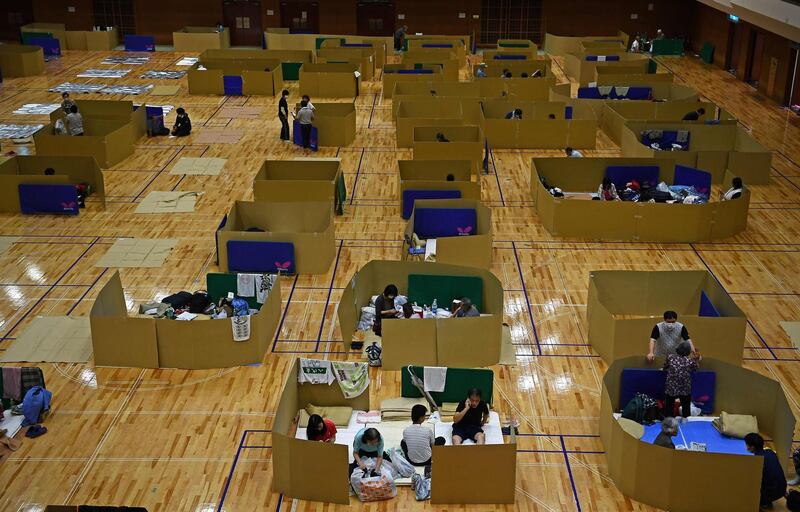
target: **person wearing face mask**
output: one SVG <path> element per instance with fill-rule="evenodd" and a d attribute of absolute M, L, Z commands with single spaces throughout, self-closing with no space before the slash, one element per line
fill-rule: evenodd
<path fill-rule="evenodd" d="M 666 311 L 663 316 L 664 320 L 655 325 L 652 330 L 649 342 L 649 352 L 646 359 L 650 362 L 654 361 L 656 357 L 665 357 L 671 354 L 676 354 L 676 350 L 680 343 L 684 341 L 688 343 L 691 348 L 692 354 L 697 352 L 690 338 L 687 330 L 685 326 L 677 321 L 678 316 L 676 312 L 672 311 Z"/>

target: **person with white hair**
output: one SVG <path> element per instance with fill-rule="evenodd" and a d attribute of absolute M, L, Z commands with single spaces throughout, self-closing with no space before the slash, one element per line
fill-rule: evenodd
<path fill-rule="evenodd" d="M 661 423 L 661 431 L 655 439 L 653 443 L 655 445 L 661 446 L 666 448 L 675 449 L 675 446 L 671 438 L 678 434 L 678 429 L 679 423 L 677 419 L 673 417 L 665 417 Z"/>

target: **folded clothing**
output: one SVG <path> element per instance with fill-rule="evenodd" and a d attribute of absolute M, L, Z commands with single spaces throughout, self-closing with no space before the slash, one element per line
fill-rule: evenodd
<path fill-rule="evenodd" d="M 722 411 L 718 419 L 713 420 L 714 427 L 721 433 L 727 436 L 742 439 L 749 433 L 759 433 L 758 427 L 757 418 L 751 415 L 742 415 L 732 414 Z"/>

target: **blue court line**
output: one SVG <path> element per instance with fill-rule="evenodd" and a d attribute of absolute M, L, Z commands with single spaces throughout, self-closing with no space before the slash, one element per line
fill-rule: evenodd
<path fill-rule="evenodd" d="M 563 436 L 559 436 L 560 441 L 569 477 L 575 501 L 576 508 L 578 512 L 581 512 L 581 505 L 571 467 L 569 460 L 569 455 L 566 448 L 564 438 Z"/>
<path fill-rule="evenodd" d="M 157 171 L 156 174 L 144 187 L 130 202 L 134 202 L 142 196 L 152 184 L 161 174 L 174 160 L 183 150 L 186 146 L 178 146 L 178 150 L 175 153 L 160 170 Z"/>
<path fill-rule="evenodd" d="M 67 312 L 67 317 L 72 313 L 88 294 L 91 290 L 108 270 L 108 268 L 105 268 L 83 294 Z"/>
<path fill-rule="evenodd" d="M 532 309 L 528 296 L 527 289 L 516 248 L 516 244 L 512 241 L 512 248 L 518 269 L 520 279 L 525 297 L 525 299 L 534 336 L 539 355 L 542 355 L 542 350 L 535 322 L 534 321 Z"/>
<path fill-rule="evenodd" d="M 356 195 L 359 176 L 363 160 L 364 153 L 364 149 L 362 149 L 357 168 L 350 201 L 350 205 L 352 205 Z"/>
<path fill-rule="evenodd" d="M 367 128 L 371 128 L 371 122 L 372 120 L 375 107 L 378 96 L 379 95 L 375 94 L 374 97 L 369 119 Z"/>
<path fill-rule="evenodd" d="M 494 154 L 491 148 L 489 148 L 489 155 L 491 159 L 492 165 L 494 172 L 502 206 L 506 206 L 503 193 L 501 184 L 499 178 L 497 168 L 494 157 Z"/>
<path fill-rule="evenodd" d="M 244 444 L 245 439 L 249 431 L 245 430 L 242 435 L 240 440 L 234 460 L 231 468 L 229 474 L 222 491 L 219 503 L 216 509 L 216 512 L 222 512 L 222 508 L 229 489 L 230 484 L 232 480 L 234 472 Z"/>
<path fill-rule="evenodd" d="M 334 265 L 330 284 L 326 300 L 325 307 L 323 310 L 322 318 L 316 342 L 316 350 L 320 349 L 319 348 L 321 337 L 325 323 L 325 320 L 327 309 L 330 303 L 330 299 L 332 292 L 333 282 L 334 284 L 342 249 L 343 241 L 340 241 L 335 262 Z"/>
<path fill-rule="evenodd" d="M 275 352 L 275 348 L 287 314 L 295 288 L 295 286 L 299 277 L 300 276 L 296 275 L 294 280 L 288 297 L 286 305 L 282 314 L 280 322 L 276 330 L 275 335 L 275 340 L 273 344 L 272 351 Z"/>

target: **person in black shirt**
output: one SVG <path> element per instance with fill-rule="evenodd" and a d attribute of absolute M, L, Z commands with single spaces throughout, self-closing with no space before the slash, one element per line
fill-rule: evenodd
<path fill-rule="evenodd" d="M 699 118 L 705 114 L 705 110 L 704 108 L 700 108 L 695 111 L 690 112 L 683 116 L 682 120 L 685 121 L 695 121 L 699 120 Z"/>
<path fill-rule="evenodd" d="M 398 311 L 395 307 L 394 302 L 395 297 L 398 295 L 398 289 L 393 283 L 385 287 L 383 294 L 378 296 L 375 301 L 375 317 L 373 329 L 376 335 L 381 336 L 382 326 L 382 319 L 387 318 L 396 318 Z"/>
<path fill-rule="evenodd" d="M 177 115 L 175 123 L 171 133 L 172 135 L 177 137 L 188 136 L 191 132 L 191 122 L 187 113 L 183 108 L 177 108 L 176 111 Z"/>
<path fill-rule="evenodd" d="M 401 26 L 394 34 L 394 48 L 396 52 L 402 51 L 404 43 L 406 33 L 409 28 L 405 25 Z"/>
<path fill-rule="evenodd" d="M 488 404 L 481 399 L 482 391 L 478 388 L 472 388 L 468 390 L 467 397 L 464 401 L 459 402 L 453 418 L 452 437 L 453 445 L 460 445 L 466 440 L 471 440 L 478 444 L 485 444 L 485 435 L 482 428 L 489 420 L 489 411 Z"/>
<path fill-rule="evenodd" d="M 290 141 L 290 131 L 288 121 L 288 105 L 287 98 L 289 94 L 289 91 L 284 89 L 282 92 L 281 97 L 279 101 L 278 116 L 281 123 L 281 129 L 280 140 Z"/>
<path fill-rule="evenodd" d="M 784 496 L 786 492 L 787 484 L 784 472 L 780 464 L 778 457 L 774 451 L 764 449 L 764 440 L 758 433 L 748 433 L 744 439 L 747 450 L 754 455 L 763 457 L 763 468 L 762 472 L 760 506 L 767 509 L 771 509 L 774 501 Z"/>

